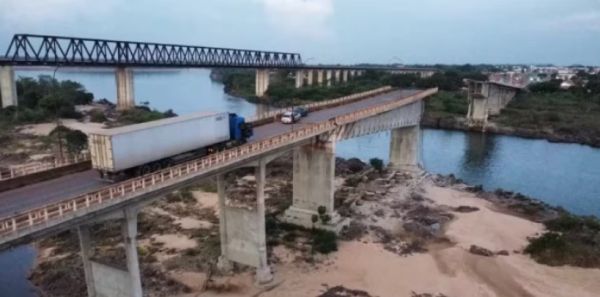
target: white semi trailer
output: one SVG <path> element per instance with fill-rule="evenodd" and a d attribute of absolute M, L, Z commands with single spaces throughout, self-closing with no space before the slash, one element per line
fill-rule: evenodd
<path fill-rule="evenodd" d="M 252 128 L 242 117 L 224 112 L 218 113 L 200 112 L 176 117 L 110 129 L 101 129 L 89 134 L 88 140 L 93 168 L 99 171 L 103 178 L 109 180 L 116 180 L 131 176 L 141 175 L 207 154 L 212 151 L 243 143 L 252 135 Z"/>

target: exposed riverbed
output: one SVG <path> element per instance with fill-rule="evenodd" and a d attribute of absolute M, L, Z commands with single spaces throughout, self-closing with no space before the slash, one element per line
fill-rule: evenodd
<path fill-rule="evenodd" d="M 600 150 L 581 145 L 550 143 L 544 140 L 533 140 L 507 136 L 486 135 L 452 131 L 425 129 L 423 133 L 423 147 L 422 160 L 426 170 L 434 173 L 453 174 L 471 184 L 481 184 L 487 189 L 501 188 L 519 192 L 565 208 L 578 214 L 600 214 Z M 228 111 L 250 116 L 256 112 L 256 106 L 245 101 L 225 94 L 222 85 L 211 81 L 207 70 L 176 71 L 136 74 L 135 85 L 137 102 L 148 101 L 151 107 L 163 110 L 171 108 L 179 114 L 197 111 Z M 10 296 L 36 297 L 27 280 L 28 269 L 33 263 L 35 256 L 33 248 L 25 246 L 0 254 L 0 293 Z M 389 143 L 389 133 L 381 133 L 341 142 L 335 150 L 340 157 L 358 157 L 365 160 L 376 157 L 387 160 Z M 115 93 L 114 76 L 109 72 L 92 73 L 62 72 L 56 72 L 56 79 L 71 79 L 81 82 L 98 98 L 113 99 Z M 19 72 L 19 76 L 39 74 L 30 72 Z M 51 71 L 44 73 L 52 75 Z"/>

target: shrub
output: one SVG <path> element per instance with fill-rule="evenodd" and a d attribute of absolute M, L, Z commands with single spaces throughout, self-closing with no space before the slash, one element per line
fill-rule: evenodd
<path fill-rule="evenodd" d="M 98 123 L 102 123 L 107 121 L 107 117 L 105 116 L 104 112 L 100 110 L 95 109 L 91 111 L 90 111 L 89 115 L 90 117 L 90 121 L 93 122 Z"/>
<path fill-rule="evenodd" d="M 312 240 L 312 248 L 314 252 L 318 252 L 323 254 L 327 254 L 332 252 L 337 251 L 337 235 L 333 232 L 325 230 L 314 230 L 312 234 L 313 235 Z"/>
<path fill-rule="evenodd" d="M 529 244 L 524 251 L 530 255 L 538 262 L 549 265 L 571 265 L 583 267 L 600 267 L 600 221 L 594 217 L 588 217 L 576 216 L 566 213 L 555 219 L 545 222 L 545 226 L 549 231 L 536 238 L 531 239 Z"/>
<path fill-rule="evenodd" d="M 370 165 L 379 172 L 381 173 L 382 172 L 384 167 L 384 161 L 378 158 L 371 158 L 369 161 Z"/>
<path fill-rule="evenodd" d="M 60 125 L 51 131 L 50 136 L 59 138 L 59 141 L 65 144 L 68 151 L 73 154 L 79 154 L 82 150 L 87 149 L 88 139 L 86 134 L 78 130 L 73 130 L 61 125 Z"/>

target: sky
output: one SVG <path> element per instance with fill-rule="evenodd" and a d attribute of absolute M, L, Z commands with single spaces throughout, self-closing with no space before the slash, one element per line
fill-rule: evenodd
<path fill-rule="evenodd" d="M 0 0 L 0 54 L 4 54 L 14 33 L 45 34 L 228 47 L 297 52 L 301 54 L 305 63 L 346 64 L 362 63 L 447 64 L 482 63 L 505 64 L 538 63 L 600 65 L 600 0 L 420 0 L 416 1 L 384 0 L 120 0 Z"/>

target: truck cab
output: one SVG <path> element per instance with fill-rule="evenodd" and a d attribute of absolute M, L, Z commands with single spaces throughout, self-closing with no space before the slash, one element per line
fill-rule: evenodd
<path fill-rule="evenodd" d="M 230 140 L 239 143 L 245 143 L 249 138 L 253 136 L 253 128 L 251 124 L 245 122 L 245 118 L 238 115 L 234 113 L 229 113 Z"/>

